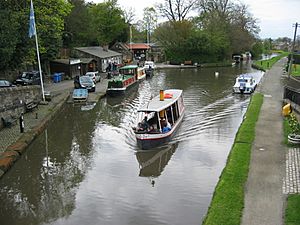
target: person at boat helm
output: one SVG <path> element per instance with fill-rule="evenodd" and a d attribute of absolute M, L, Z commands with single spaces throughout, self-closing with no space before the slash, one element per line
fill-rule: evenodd
<path fill-rule="evenodd" d="M 140 124 L 140 126 L 139 126 L 141 130 L 143 130 L 147 131 L 148 130 L 150 126 L 149 125 L 147 116 L 146 115 Z"/>

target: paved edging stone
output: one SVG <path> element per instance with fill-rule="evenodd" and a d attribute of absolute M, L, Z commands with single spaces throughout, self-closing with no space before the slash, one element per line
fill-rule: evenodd
<path fill-rule="evenodd" d="M 42 120 L 39 124 L 34 127 L 26 132 L 13 144 L 7 147 L 7 149 L 2 153 L 0 153 L 0 179 L 11 167 L 20 157 L 26 150 L 29 145 L 34 141 L 37 136 L 43 132 L 46 127 L 48 122 L 55 118 L 57 114 L 62 108 L 68 97 L 69 96 L 65 94 L 62 98 L 49 112 Z"/>

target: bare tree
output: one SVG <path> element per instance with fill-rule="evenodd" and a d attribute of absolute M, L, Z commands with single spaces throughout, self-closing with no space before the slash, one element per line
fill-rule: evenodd
<path fill-rule="evenodd" d="M 185 19 L 189 12 L 193 10 L 198 0 L 164 0 L 164 2 L 160 4 L 156 5 L 157 11 L 160 12 L 161 16 L 168 18 L 169 21 L 181 21 Z"/>
<path fill-rule="evenodd" d="M 135 11 L 133 7 L 131 7 L 123 10 L 123 14 L 125 21 L 125 23 L 130 24 L 134 21 L 135 17 L 135 12 L 133 11 Z"/>

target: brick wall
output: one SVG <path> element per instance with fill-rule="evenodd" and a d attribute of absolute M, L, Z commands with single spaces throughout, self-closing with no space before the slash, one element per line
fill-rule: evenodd
<path fill-rule="evenodd" d="M 10 115 L 15 117 L 19 117 L 21 114 L 25 112 L 25 102 L 32 101 L 40 101 L 41 99 L 41 90 L 40 86 L 34 85 L 30 86 L 24 86 L 16 87 L 4 88 L 0 88 L 0 118 L 2 117 L 6 117 Z M 3 128 L 2 119 L 0 122 L 0 129 L 2 129 Z"/>

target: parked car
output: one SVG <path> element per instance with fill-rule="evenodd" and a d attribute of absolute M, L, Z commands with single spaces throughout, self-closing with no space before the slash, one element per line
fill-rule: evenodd
<path fill-rule="evenodd" d="M 87 76 L 89 76 L 93 79 L 94 83 L 100 82 L 100 76 L 98 71 L 94 72 L 88 72 L 84 75 Z"/>
<path fill-rule="evenodd" d="M 0 80 L 0 88 L 11 87 L 15 86 L 10 82 L 6 80 Z"/>
<path fill-rule="evenodd" d="M 29 72 L 23 72 L 21 76 L 13 82 L 15 83 L 13 84 L 20 85 L 39 85 L 41 84 L 40 75 L 39 71 L 31 71 Z"/>
<path fill-rule="evenodd" d="M 82 76 L 80 77 L 75 79 L 74 82 L 75 88 L 84 88 L 88 90 L 90 92 L 95 92 L 96 86 L 93 80 L 90 76 Z"/>

